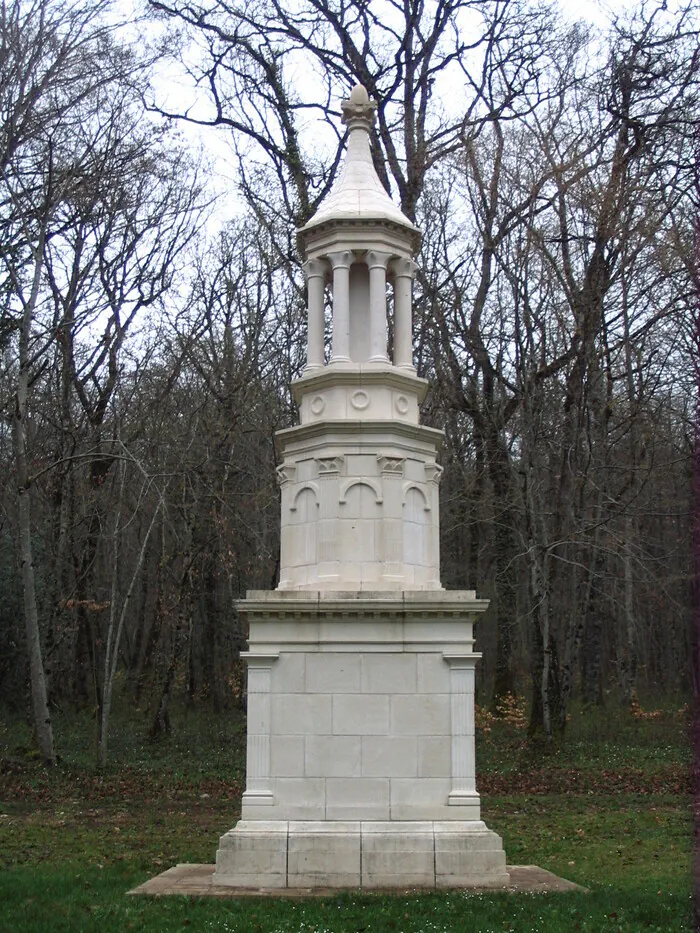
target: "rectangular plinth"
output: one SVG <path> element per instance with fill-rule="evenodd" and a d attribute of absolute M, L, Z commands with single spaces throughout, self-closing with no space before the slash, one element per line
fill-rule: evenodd
<path fill-rule="evenodd" d="M 214 884 L 239 888 L 421 888 L 506 885 L 508 878 L 501 840 L 480 821 L 480 802 L 476 787 L 474 744 L 474 686 L 473 617 L 486 606 L 469 593 L 401 593 L 388 596 L 374 593 L 256 595 L 245 602 L 250 622 L 247 788 L 242 801 L 242 821 L 221 839 Z"/>
<path fill-rule="evenodd" d="M 257 821 L 252 825 L 241 820 L 236 827 L 221 837 L 216 857 L 215 883 L 222 883 L 216 879 L 227 878 L 235 878 L 235 886 L 254 888 L 261 886 L 260 879 L 265 878 L 264 886 L 274 888 L 287 888 L 287 847 L 288 825 L 280 821 Z"/>
<path fill-rule="evenodd" d="M 402 887 L 435 887 L 434 868 L 435 864 L 433 824 L 429 822 L 397 823 L 368 823 L 363 824 L 362 848 L 363 864 L 363 886 L 369 888 Z"/>
<path fill-rule="evenodd" d="M 334 597 L 330 619 L 317 603 L 316 609 L 293 598 L 275 601 L 286 605 L 286 613 L 258 618 L 254 612 L 250 625 L 247 786 L 242 803 L 243 820 L 417 821 L 426 820 L 480 820 L 480 808 L 475 779 L 473 693 L 475 661 L 468 608 L 462 616 L 458 607 L 473 604 L 473 594 L 451 594 L 450 599 L 412 599 L 416 594 L 402 593 L 400 605 L 418 607 L 416 614 L 404 609 L 397 621 L 399 601 L 366 596 L 362 599 Z M 376 631 L 383 619 L 403 629 L 403 637 L 381 641 Z M 269 626 L 284 629 L 284 643 L 268 644 Z M 311 645 L 306 629 L 315 628 Z M 345 603 L 346 614 L 337 609 Z M 462 637 L 463 647 L 454 645 Z"/>
<path fill-rule="evenodd" d="M 292 824 L 292 830 L 288 837 L 288 886 L 292 888 L 317 887 L 358 887 L 361 883 L 361 836 L 359 823 L 339 822 L 310 823 L 298 822 Z"/>
<path fill-rule="evenodd" d="M 508 884 L 509 878 L 501 838 L 479 821 L 441 823 L 432 821 L 266 821 L 241 821 L 221 838 L 214 878 L 214 885 L 250 888 L 357 888 L 501 887 Z"/>

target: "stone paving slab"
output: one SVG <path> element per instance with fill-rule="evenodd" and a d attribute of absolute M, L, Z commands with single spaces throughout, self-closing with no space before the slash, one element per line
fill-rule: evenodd
<path fill-rule="evenodd" d="M 127 893 L 131 895 L 166 896 L 177 895 L 229 898 L 251 897 L 304 898 L 327 896 L 338 893 L 343 889 L 333 888 L 276 888 L 245 889 L 213 884 L 215 866 L 203 864 L 178 864 Z M 511 882 L 501 890 L 513 893 L 534 892 L 543 893 L 553 893 L 588 890 L 573 882 L 569 881 L 535 865 L 507 866 Z M 463 890 L 483 890 L 488 894 L 499 890 L 464 886 Z M 372 889 L 363 893 L 387 893 L 379 889 Z M 391 889 L 401 891 L 414 889 Z"/>

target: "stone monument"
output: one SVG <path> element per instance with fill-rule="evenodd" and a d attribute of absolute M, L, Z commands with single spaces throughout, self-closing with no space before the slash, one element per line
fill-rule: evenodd
<path fill-rule="evenodd" d="M 374 170 L 369 141 L 376 105 L 359 85 L 341 107 L 350 134 L 342 174 L 315 216 L 297 234 L 308 285 L 308 356 L 305 371 L 291 386 L 301 412 L 301 425 L 277 433 L 282 512 L 280 578 L 276 591 L 250 591 L 238 607 L 249 619 L 247 777 L 240 822 L 220 839 L 213 883 L 243 888 L 394 887 L 501 886 L 509 882 L 501 839 L 482 823 L 475 781 L 473 622 L 488 605 L 471 591 L 444 591 L 439 578 L 439 431 L 419 424 L 419 406 L 428 384 L 417 376 L 412 360 L 412 281 L 421 233 L 391 201 Z M 325 362 L 325 296 L 328 285 L 332 296 L 331 351 Z M 393 354 L 387 352 L 387 284 L 393 288 Z"/>

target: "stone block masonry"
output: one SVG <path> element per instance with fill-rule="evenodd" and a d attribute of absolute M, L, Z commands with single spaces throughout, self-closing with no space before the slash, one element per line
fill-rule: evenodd
<path fill-rule="evenodd" d="M 412 366 L 412 290 L 421 233 L 392 202 L 375 172 L 369 141 L 377 106 L 358 85 L 341 107 L 349 133 L 347 154 L 339 179 L 314 217 L 296 233 L 308 284 L 308 357 L 303 375 L 291 384 L 302 423 L 277 433 L 281 495 L 280 582 L 275 592 L 250 592 L 238 606 L 249 622 L 247 776 L 240 823 L 221 838 L 213 885 L 245 888 L 501 886 L 509 881 L 500 839 L 482 824 L 475 775 L 474 734 L 474 621 L 488 606 L 471 591 L 445 592 L 439 575 L 439 451 L 443 432 L 420 424 L 420 405 L 429 387 Z M 331 299 L 330 346 L 325 343 L 327 298 Z M 393 313 L 393 347 L 388 348 L 388 314 Z"/>
<path fill-rule="evenodd" d="M 248 776 L 240 823 L 221 838 L 213 883 L 238 887 L 440 887 L 465 883 L 500 887 L 508 882 L 501 840 L 483 825 L 475 779 L 474 744 L 474 681 L 473 620 L 487 605 L 471 592 L 274 592 L 250 592 L 246 604 L 250 625 L 250 651 L 246 657 L 254 689 L 248 697 Z"/>
<path fill-rule="evenodd" d="M 267 887 L 292 888 L 446 888 L 461 886 L 468 877 L 470 886 L 504 887 L 509 881 L 501 839 L 480 821 L 458 822 L 415 821 L 397 822 L 371 821 L 241 821 L 221 839 L 213 883 L 241 888 L 258 888 L 263 877 Z"/>

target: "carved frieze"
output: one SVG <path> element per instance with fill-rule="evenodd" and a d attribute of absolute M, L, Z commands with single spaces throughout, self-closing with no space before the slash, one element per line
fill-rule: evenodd
<path fill-rule="evenodd" d="M 311 400 L 309 406 L 312 413 L 317 416 L 321 415 L 323 413 L 326 404 L 323 395 L 319 395 L 314 396 Z"/>
<path fill-rule="evenodd" d="M 404 472 L 405 458 L 385 456 L 386 455 L 377 455 L 380 473 L 395 476 L 403 476 Z"/>
<path fill-rule="evenodd" d="M 343 471 L 344 457 L 340 455 L 333 457 L 316 458 L 315 462 L 317 466 L 319 477 L 324 476 L 340 474 Z"/>
<path fill-rule="evenodd" d="M 352 406 L 357 410 L 364 410 L 370 405 L 370 398 L 368 393 L 363 390 L 357 390 L 351 395 L 350 400 Z"/>
<path fill-rule="evenodd" d="M 288 483 L 296 480 L 297 468 L 295 464 L 284 463 L 277 467 L 276 472 L 278 484 L 282 487 Z"/>
<path fill-rule="evenodd" d="M 443 471 L 443 467 L 438 464 L 433 462 L 425 465 L 425 475 L 427 481 L 435 485 L 439 485 Z"/>

